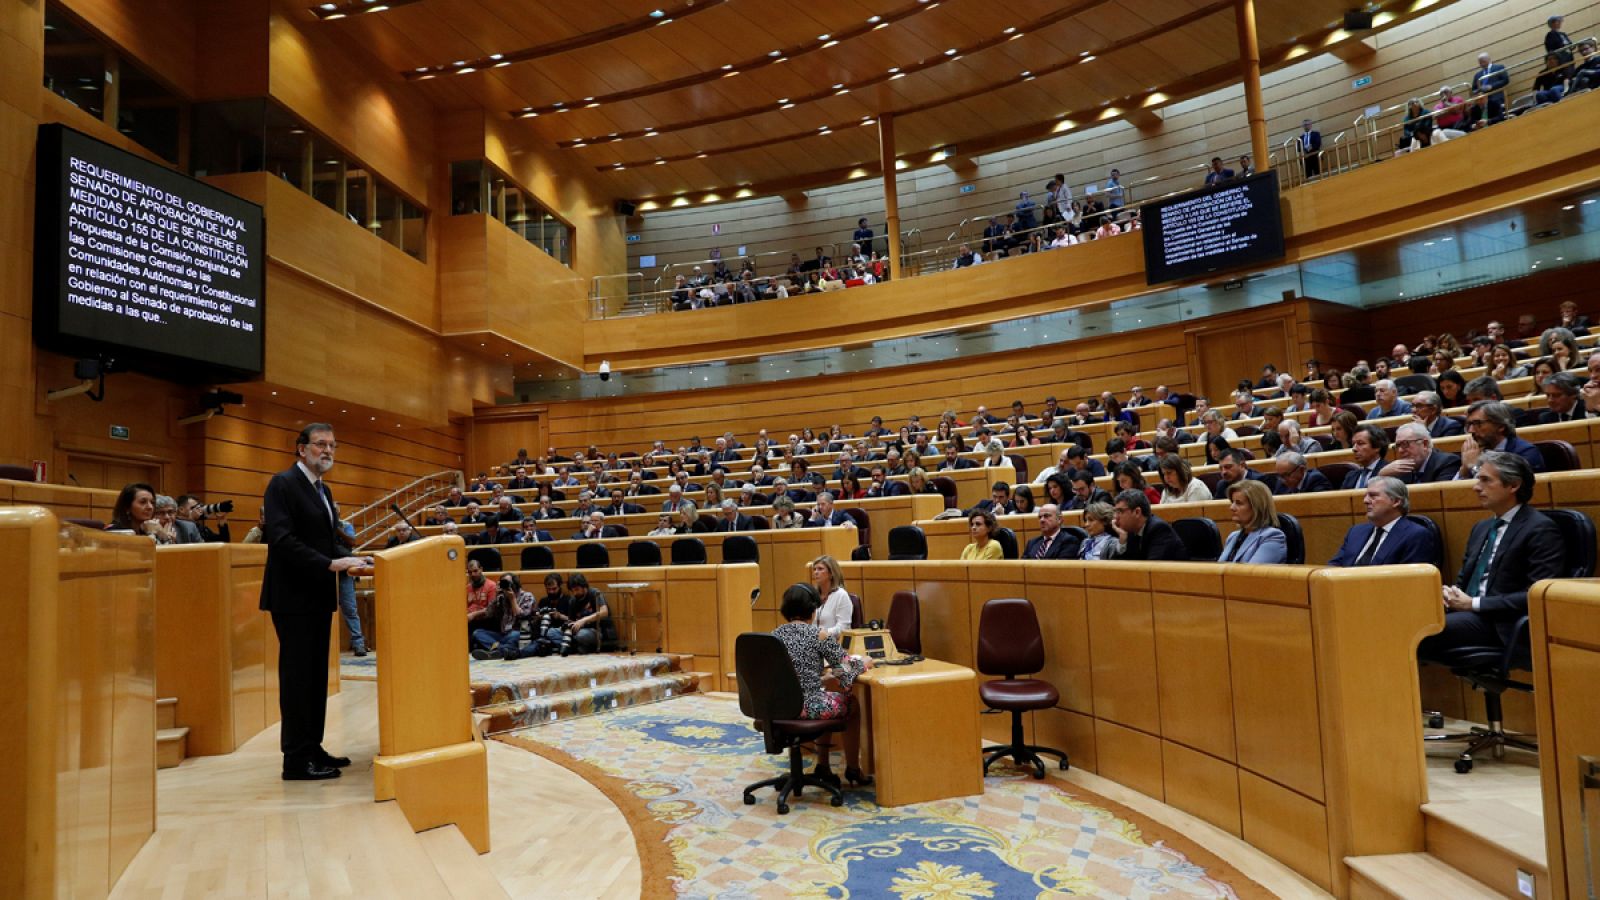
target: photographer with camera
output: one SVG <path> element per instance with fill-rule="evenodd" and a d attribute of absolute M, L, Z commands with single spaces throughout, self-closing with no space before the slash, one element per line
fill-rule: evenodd
<path fill-rule="evenodd" d="M 519 655 L 518 646 L 520 638 L 517 620 L 532 613 L 533 597 L 529 593 L 522 591 L 520 582 L 514 574 L 506 573 L 499 579 L 497 593 L 479 622 L 482 626 L 471 631 L 472 658 L 477 660 L 516 659 Z"/>
<path fill-rule="evenodd" d="M 176 498 L 178 506 L 176 524 L 178 543 L 183 544 L 214 542 L 226 543 L 232 541 L 226 518 L 234 509 L 234 501 L 228 500 L 213 504 L 202 504 L 199 498 L 187 493 Z M 206 525 L 206 519 L 215 519 L 218 528 L 214 531 Z"/>
<path fill-rule="evenodd" d="M 537 600 L 527 618 L 524 635 L 527 642 L 520 656 L 545 656 L 558 653 L 564 656 L 570 653 L 571 635 L 562 627 L 569 621 L 570 601 L 563 589 L 563 579 L 558 573 L 548 573 L 544 579 L 546 594 Z"/>

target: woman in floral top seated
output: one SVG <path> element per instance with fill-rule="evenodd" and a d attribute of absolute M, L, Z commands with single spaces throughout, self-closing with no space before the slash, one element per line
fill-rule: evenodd
<path fill-rule="evenodd" d="M 869 658 L 846 655 L 838 643 L 822 638 L 814 621 L 821 599 L 816 589 L 809 584 L 797 583 L 785 590 L 780 610 L 786 622 L 773 631 L 787 649 L 798 678 L 804 699 L 801 717 L 809 719 L 849 719 L 844 738 L 845 778 L 855 785 L 870 784 L 872 779 L 861 772 L 859 764 L 860 732 L 855 698 L 850 692 L 857 677 L 873 665 Z M 819 761 L 814 774 L 824 777 L 832 776 L 829 760 L 832 735 L 825 735 L 818 740 Z M 824 680 L 824 667 L 832 667 L 837 674 Z"/>

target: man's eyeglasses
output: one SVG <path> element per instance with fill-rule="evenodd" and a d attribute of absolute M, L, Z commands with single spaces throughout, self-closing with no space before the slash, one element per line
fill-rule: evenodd
<path fill-rule="evenodd" d="M 1396 447 L 1403 450 L 1410 446 L 1425 443 L 1419 439 L 1403 439 L 1395 442 Z"/>
<path fill-rule="evenodd" d="M 1468 419 L 1466 423 L 1468 427 L 1477 427 L 1486 424 L 1487 420 L 1483 418 L 1477 419 Z"/>
<path fill-rule="evenodd" d="M 1119 505 L 1113 508 L 1113 512 L 1120 514 L 1131 512 L 1131 508 L 1124 506 Z"/>

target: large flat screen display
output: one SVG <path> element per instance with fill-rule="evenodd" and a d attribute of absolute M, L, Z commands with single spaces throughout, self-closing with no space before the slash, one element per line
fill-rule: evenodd
<path fill-rule="evenodd" d="M 42 126 L 38 146 L 35 247 L 35 340 L 48 349 L 68 354 L 113 356 L 121 363 L 196 382 L 245 377 L 262 372 L 264 343 L 264 219 L 261 207 L 61 125 Z"/>
<path fill-rule="evenodd" d="M 1277 175 L 1274 170 L 1146 204 L 1140 213 L 1148 284 L 1153 285 L 1207 275 L 1219 271 L 1280 260 L 1285 254 Z"/>

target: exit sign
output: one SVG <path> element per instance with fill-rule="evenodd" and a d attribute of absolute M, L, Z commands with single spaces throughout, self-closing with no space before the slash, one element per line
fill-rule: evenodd
<path fill-rule="evenodd" d="M 118 440 L 130 440 L 130 430 L 127 426 L 115 425 L 110 425 L 110 438 Z"/>
<path fill-rule="evenodd" d="M 961 194 L 968 194 L 975 191 L 975 184 L 964 184 L 959 186 L 958 193 Z"/>
<path fill-rule="evenodd" d="M 1373 77 L 1369 74 L 1357 78 L 1352 81 L 1351 86 L 1352 90 L 1358 90 L 1370 86 L 1373 82 Z"/>
<path fill-rule="evenodd" d="M 633 243 L 640 242 L 642 236 L 638 234 L 628 234 L 626 237 L 626 242 Z"/>

